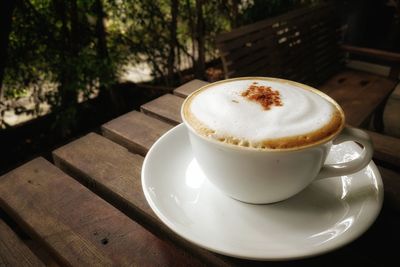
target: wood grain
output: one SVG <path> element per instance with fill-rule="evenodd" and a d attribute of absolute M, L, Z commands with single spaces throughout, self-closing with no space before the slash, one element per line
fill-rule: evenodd
<path fill-rule="evenodd" d="M 203 81 L 200 82 L 202 83 L 197 82 L 192 84 L 189 85 L 191 86 L 184 86 L 187 84 L 192 83 L 190 82 L 183 85 L 185 89 L 186 90 L 180 90 L 178 94 L 175 93 L 175 89 L 173 93 L 180 97 L 185 98 L 190 95 L 190 94 L 198 89 L 202 86 L 209 84 L 209 82 Z"/>
<path fill-rule="evenodd" d="M 273 46 L 273 41 L 274 37 L 272 36 L 268 36 L 262 35 L 263 38 L 252 42 L 246 39 L 244 40 L 243 41 L 242 47 L 241 47 L 233 52 L 234 51 L 225 52 L 224 58 L 226 59 L 226 63 L 231 69 L 234 68 L 233 63 L 236 62 L 242 58 L 248 57 L 249 54 L 252 54 L 257 53 L 263 50 L 268 50 L 268 47 L 272 48 Z M 221 50 L 221 56 L 222 54 L 223 50 L 222 52 Z"/>
<path fill-rule="evenodd" d="M 262 75 L 266 77 L 267 69 L 271 69 L 270 65 L 272 61 L 271 58 L 271 53 L 267 50 L 263 50 L 262 52 L 254 54 L 251 56 L 246 57 L 233 63 L 228 68 L 234 70 L 234 73 L 230 74 L 229 78 L 237 77 Z"/>
<path fill-rule="evenodd" d="M 384 186 L 385 198 L 386 205 L 388 205 L 397 212 L 400 212 L 400 173 L 389 169 L 378 166 L 378 168 L 381 174 Z"/>
<path fill-rule="evenodd" d="M 154 117 L 171 124 L 174 125 L 178 124 L 182 122 L 180 111 L 181 106 L 184 100 L 180 97 L 170 94 L 166 94 L 156 99 L 141 106 L 141 111 L 146 114 Z"/>
<path fill-rule="evenodd" d="M 125 147 L 129 150 L 144 156 L 153 143 L 164 133 L 173 127 L 169 124 L 136 111 L 132 111 L 102 125 L 102 132 L 105 137 Z M 186 88 L 185 92 L 189 90 Z"/>
<path fill-rule="evenodd" d="M 140 180 L 141 174 L 141 166 L 143 162 L 143 157 L 129 152 L 126 148 L 119 145 L 95 133 L 89 133 L 89 134 L 53 151 L 53 158 L 56 165 L 67 173 L 76 178 L 83 184 L 112 203 L 116 201 L 128 206 L 138 211 L 145 210 L 146 213 L 150 213 L 155 216 L 147 204 L 143 194 Z"/>
<path fill-rule="evenodd" d="M 345 112 L 347 123 L 354 126 L 358 127 L 362 125 L 387 98 L 394 89 L 396 83 L 393 81 L 380 76 L 353 70 L 345 70 L 334 76 L 321 86 L 320 90 L 328 94 L 339 103 Z"/>
<path fill-rule="evenodd" d="M 188 96 L 191 93 L 205 85 L 209 83 L 201 80 L 195 79 L 193 80 L 188 82 L 184 84 L 173 90 L 173 93 L 177 96 L 184 97 L 184 98 Z"/>
<path fill-rule="evenodd" d="M 382 50 L 375 49 L 364 47 L 360 47 L 349 45 L 341 45 L 341 49 L 354 54 L 363 55 L 384 60 L 391 62 L 395 62 L 400 63 L 400 53 L 396 53 Z"/>
<path fill-rule="evenodd" d="M 45 266 L 35 255 L 19 238 L 5 222 L 0 218 L 0 266 Z"/>
<path fill-rule="evenodd" d="M 217 45 L 221 52 L 221 55 L 226 56 L 227 56 L 241 50 L 242 48 L 247 47 L 248 47 L 248 44 L 256 43 L 266 39 L 266 40 L 270 39 L 271 35 L 272 35 L 273 31 L 272 27 L 267 27 L 260 30 L 259 30 L 249 33 L 231 41 L 222 43 L 217 43 Z"/>
<path fill-rule="evenodd" d="M 198 261 L 188 256 L 182 251 L 159 239 L 83 186 L 71 178 L 42 158 L 37 158 L 3 176 L 0 181 L 0 206 L 25 230 L 33 237 L 41 242 L 62 264 L 76 266 L 133 266 L 166 266 L 178 262 L 184 265 L 199 265 Z"/>
<path fill-rule="evenodd" d="M 379 160 L 377 161 L 384 164 L 388 164 L 388 166 L 400 172 L 400 139 L 370 131 L 367 131 L 371 138 L 373 142 L 374 148 L 374 159 Z"/>
<path fill-rule="evenodd" d="M 221 257 L 197 247 L 191 244 L 179 237 L 171 231 L 158 219 L 149 206 L 144 196 L 141 183 L 141 169 L 143 157 L 131 153 L 125 148 L 103 137 L 93 133 L 91 133 L 52 152 L 56 165 L 66 172 L 80 181 L 109 202 L 116 206 L 131 218 L 139 219 L 144 222 L 158 233 L 166 236 L 192 252 L 209 265 L 216 266 L 224 266 L 225 262 Z M 136 143 L 135 136 L 139 139 L 142 137 L 136 135 L 130 135 L 131 143 Z"/>

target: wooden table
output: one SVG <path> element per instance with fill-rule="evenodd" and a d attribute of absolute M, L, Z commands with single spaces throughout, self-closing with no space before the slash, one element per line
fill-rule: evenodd
<path fill-rule="evenodd" d="M 197 79 L 174 90 L 174 94 L 165 95 L 142 106 L 141 112 L 133 111 L 102 125 L 101 133 L 91 133 L 53 151 L 53 163 L 41 157 L 35 159 L 0 177 L 0 227 L 0 266 L 39 266 L 43 265 L 104 266 L 246 266 L 283 265 L 308 266 L 336 266 L 340 264 L 356 263 L 360 265 L 382 265 L 397 262 L 400 218 L 400 181 L 398 172 L 380 167 L 386 191 L 383 209 L 377 220 L 365 234 L 350 244 L 331 253 L 303 260 L 286 262 L 255 262 L 227 257 L 210 252 L 191 244 L 170 231 L 154 214 L 145 200 L 141 186 L 140 174 L 144 156 L 153 143 L 165 132 L 181 122 L 179 110 L 185 96 L 206 83 Z M 382 148 L 378 156 L 394 164 L 399 164 L 393 154 L 400 149 L 395 140 L 393 144 L 380 144 Z M 379 141 L 379 136 L 373 138 Z"/>

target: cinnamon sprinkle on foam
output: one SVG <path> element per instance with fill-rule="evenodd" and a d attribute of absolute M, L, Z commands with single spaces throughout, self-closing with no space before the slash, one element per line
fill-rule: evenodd
<path fill-rule="evenodd" d="M 241 94 L 244 97 L 252 101 L 255 101 L 262 105 L 265 110 L 269 110 L 272 106 L 283 106 L 283 104 L 281 100 L 279 91 L 275 90 L 274 90 L 269 86 L 258 86 L 256 82 L 254 82 L 254 83 L 250 85 L 248 89 Z"/>

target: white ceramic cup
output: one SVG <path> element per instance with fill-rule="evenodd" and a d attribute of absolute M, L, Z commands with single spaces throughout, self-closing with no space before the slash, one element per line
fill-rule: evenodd
<path fill-rule="evenodd" d="M 183 120 L 187 128 L 192 149 L 197 162 L 209 180 L 223 192 L 233 198 L 247 203 L 262 204 L 271 203 L 287 199 L 301 191 L 315 180 L 354 173 L 364 168 L 371 160 L 373 152 L 372 144 L 367 133 L 359 129 L 344 126 L 336 135 L 322 143 L 316 143 L 306 147 L 295 149 L 269 150 L 256 149 L 229 144 L 198 134 L 190 125 L 182 114 Z M 363 149 L 359 157 L 345 163 L 333 164 L 324 164 L 332 145 L 341 143 L 346 141 L 354 141 L 361 145 Z"/>

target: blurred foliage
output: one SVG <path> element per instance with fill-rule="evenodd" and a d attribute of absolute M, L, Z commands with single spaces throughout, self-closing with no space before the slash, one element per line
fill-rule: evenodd
<path fill-rule="evenodd" d="M 219 57 L 215 48 L 215 38 L 220 32 L 278 14 L 300 6 L 313 4 L 318 1 L 294 0 L 268 1 L 258 0 L 147 0 L 137 1 L 109 0 L 17 0 L 12 19 L 12 30 L 9 37 L 8 56 L 4 77 L 0 84 L 4 100 L 14 100 L 28 96 L 36 104 L 29 108 L 23 105 L 17 107 L 9 101 L 0 101 L 0 127 L 6 126 L 2 118 L 6 110 L 17 109 L 22 113 L 36 115 L 40 113 L 40 103 L 47 102 L 53 111 L 59 111 L 58 124 L 63 125 L 62 132 L 73 126 L 74 116 L 78 116 L 73 107 L 77 102 L 78 96 L 88 99 L 91 95 L 108 90 L 117 82 L 126 65 L 139 63 L 144 61 L 149 64 L 153 77 L 163 84 L 172 86 L 180 83 L 182 66 L 185 61 L 201 79 L 205 75 L 204 61 Z"/>

